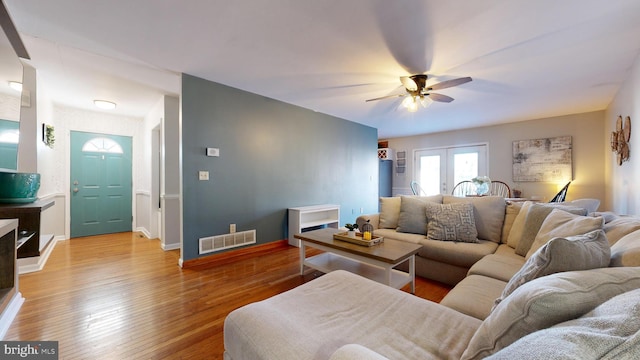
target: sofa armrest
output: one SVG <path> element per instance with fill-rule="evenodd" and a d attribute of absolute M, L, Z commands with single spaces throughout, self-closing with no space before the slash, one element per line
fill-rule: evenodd
<path fill-rule="evenodd" d="M 366 223 L 369 219 L 369 223 L 373 226 L 374 230 L 375 230 L 379 228 L 379 213 L 375 213 L 377 214 L 372 214 L 360 215 L 356 220 L 356 224 L 358 225 L 358 229 L 362 229 L 362 225 Z"/>
<path fill-rule="evenodd" d="M 388 360 L 388 358 L 383 356 L 376 352 L 368 348 L 358 344 L 348 344 L 341 347 L 333 353 L 329 360 Z"/>

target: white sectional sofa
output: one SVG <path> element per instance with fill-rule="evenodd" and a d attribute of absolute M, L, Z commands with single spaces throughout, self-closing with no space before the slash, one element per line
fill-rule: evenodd
<path fill-rule="evenodd" d="M 384 229 L 385 213 L 381 213 L 377 224 L 373 221 L 377 215 L 366 217 L 386 237 L 397 232 L 397 239 L 421 243 L 425 246 L 420 274 L 454 282 L 462 268 L 467 270 L 440 305 L 342 271 L 330 273 L 287 292 L 236 310 L 227 317 L 224 330 L 226 358 L 235 360 L 248 359 L 455 359 L 509 358 L 530 359 L 550 358 L 583 359 L 640 359 L 640 218 L 593 212 L 575 205 L 589 204 L 581 201 L 563 205 L 561 209 L 546 204 L 518 203 L 500 205 L 495 198 L 452 199 L 445 196 L 437 205 L 428 204 L 421 208 L 413 199 L 409 200 L 416 212 L 425 211 L 427 235 L 407 233 L 391 228 Z M 488 218 L 501 207 L 504 215 L 499 225 Z M 432 268 L 442 273 L 454 268 L 455 276 L 424 273 Z M 490 232 L 499 226 L 498 241 Z M 474 225 L 478 242 L 473 242 L 473 229 L 468 224 Z M 578 216 L 572 212 L 590 213 Z M 470 250 L 474 245 L 483 250 Z M 468 242 L 456 241 L 458 236 Z"/>

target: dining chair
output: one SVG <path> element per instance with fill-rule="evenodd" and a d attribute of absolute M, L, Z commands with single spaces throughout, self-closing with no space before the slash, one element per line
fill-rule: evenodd
<path fill-rule="evenodd" d="M 422 188 L 420 186 L 418 182 L 414 180 L 410 182 L 410 187 L 413 194 L 413 195 L 417 195 L 422 196 L 426 195 L 426 194 Z"/>
<path fill-rule="evenodd" d="M 476 195 L 476 187 L 474 183 L 472 181 L 466 180 L 467 181 L 462 181 L 455 185 L 452 191 L 452 195 L 455 196 L 464 197 L 468 195 Z"/>
<path fill-rule="evenodd" d="M 493 196 L 500 196 L 506 198 L 510 198 L 511 196 L 511 190 L 509 186 L 505 182 L 496 180 L 492 180 L 491 182 L 489 194 Z"/>

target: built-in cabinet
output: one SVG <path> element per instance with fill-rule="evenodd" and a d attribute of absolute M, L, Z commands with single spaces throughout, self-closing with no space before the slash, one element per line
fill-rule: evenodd
<path fill-rule="evenodd" d="M 40 256 L 40 253 L 53 238 L 53 234 L 41 234 L 41 213 L 55 204 L 55 200 L 40 200 L 35 202 L 26 204 L 0 204 L 0 219 L 19 219 L 17 247 L 17 258 L 23 258 Z"/>
<path fill-rule="evenodd" d="M 290 208 L 288 210 L 288 240 L 290 245 L 300 247 L 300 241 L 294 237 L 294 235 L 306 231 L 312 230 L 323 227 L 327 227 L 338 228 L 340 216 L 340 205 L 326 204 L 324 205 L 318 205 Z"/>
<path fill-rule="evenodd" d="M 18 275 L 16 249 L 18 226 L 18 219 L 11 219 L 9 220 L 0 220 L 0 339 L 3 338 L 16 315 L 24 299 L 19 291 L 18 282 Z"/>

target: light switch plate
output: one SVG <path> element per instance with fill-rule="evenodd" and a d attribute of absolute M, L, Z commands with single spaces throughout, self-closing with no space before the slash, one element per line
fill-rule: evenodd
<path fill-rule="evenodd" d="M 212 157 L 219 157 L 220 153 L 219 148 L 207 148 L 206 155 Z"/>
<path fill-rule="evenodd" d="M 204 180 L 209 180 L 209 172 L 207 171 L 199 171 L 199 180 L 203 181 Z"/>

